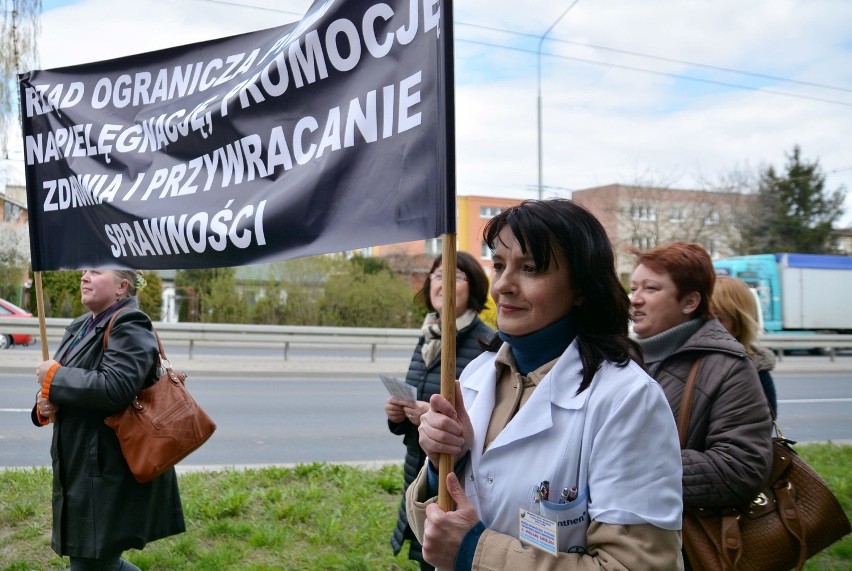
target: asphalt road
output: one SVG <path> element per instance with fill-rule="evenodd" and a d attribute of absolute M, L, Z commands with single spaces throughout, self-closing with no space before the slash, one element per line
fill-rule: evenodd
<path fill-rule="evenodd" d="M 404 451 L 400 438 L 388 433 L 382 406 L 387 394 L 378 378 L 340 374 L 332 378 L 294 375 L 256 378 L 192 375 L 188 385 L 192 393 L 219 425 L 212 439 L 182 463 L 182 470 L 207 467 L 306 463 L 315 461 L 365 463 L 401 461 Z M 800 442 L 827 441 L 852 443 L 852 377 L 847 373 L 775 373 L 779 402 L 779 423 L 786 436 Z M 29 418 L 36 387 L 32 374 L 3 374 L 0 378 L 0 467 L 49 465 L 50 428 L 35 428 Z"/>

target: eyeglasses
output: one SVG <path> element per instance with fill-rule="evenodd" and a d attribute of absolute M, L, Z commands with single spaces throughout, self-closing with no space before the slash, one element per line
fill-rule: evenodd
<path fill-rule="evenodd" d="M 443 281 L 442 273 L 437 272 L 430 274 L 430 278 L 434 281 L 440 283 Z M 464 282 L 468 280 L 466 274 L 459 272 L 455 274 L 455 282 Z"/>

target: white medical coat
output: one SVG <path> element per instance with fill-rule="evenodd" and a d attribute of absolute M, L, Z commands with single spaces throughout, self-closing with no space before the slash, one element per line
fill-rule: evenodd
<path fill-rule="evenodd" d="M 494 406 L 496 390 L 495 353 L 485 353 L 470 363 L 460 378 L 464 401 L 473 426 L 474 441 L 462 481 L 486 528 L 518 538 L 520 508 L 559 519 L 557 500 L 562 489 L 576 485 L 580 496 L 571 507 L 572 519 L 559 525 L 559 551 L 585 552 L 585 532 L 591 519 L 615 525 L 649 524 L 668 530 L 681 530 L 682 504 L 682 466 L 675 420 L 661 387 L 633 361 L 622 369 L 604 361 L 588 389 L 575 396 L 582 379 L 580 357 L 574 340 L 522 407 L 483 454 L 483 443 Z M 542 480 L 550 481 L 550 504 L 537 504 L 535 491 Z"/>

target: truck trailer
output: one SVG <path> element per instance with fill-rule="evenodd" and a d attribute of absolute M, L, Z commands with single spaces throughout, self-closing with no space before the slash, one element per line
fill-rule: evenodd
<path fill-rule="evenodd" d="M 727 275 L 741 279 L 755 291 L 760 302 L 765 330 L 769 333 L 792 332 L 852 333 L 852 257 L 828 255 L 785 253 L 776 253 L 722 258 L 713 262 L 717 275 Z"/>

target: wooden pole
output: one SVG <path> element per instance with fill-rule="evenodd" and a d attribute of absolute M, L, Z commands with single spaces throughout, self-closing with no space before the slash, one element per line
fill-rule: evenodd
<path fill-rule="evenodd" d="M 49 359 L 49 351 L 46 334 L 46 326 L 43 295 L 42 277 L 40 271 L 33 272 L 36 289 L 36 298 L 39 323 L 39 329 L 41 345 L 42 360 L 45 361 Z"/>
<path fill-rule="evenodd" d="M 455 277 L 457 270 L 456 239 L 456 233 L 447 233 L 442 235 L 442 291 L 441 332 L 441 395 L 447 399 L 451 404 L 455 405 L 456 357 L 456 284 Z M 454 510 L 454 503 L 446 487 L 446 477 L 454 468 L 454 460 L 451 454 L 441 454 L 439 460 L 439 472 L 438 505 L 445 511 Z"/>
<path fill-rule="evenodd" d="M 440 18 L 443 65 L 439 66 L 439 83 L 443 93 L 444 132 L 443 136 L 444 154 L 439 153 L 439 171 L 445 175 L 445 231 L 442 235 L 442 272 L 443 276 L 441 324 L 441 393 L 451 404 L 455 405 L 456 355 L 455 278 L 457 262 L 456 249 L 456 179 L 454 75 L 454 31 L 453 0 L 443 0 L 441 4 L 442 14 Z M 439 459 L 438 506 L 445 511 L 454 510 L 454 503 L 446 487 L 446 478 L 454 467 L 454 457 L 443 453 Z"/>

